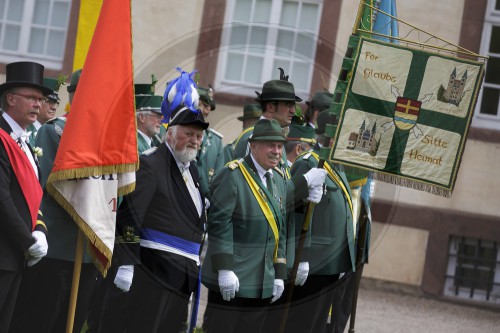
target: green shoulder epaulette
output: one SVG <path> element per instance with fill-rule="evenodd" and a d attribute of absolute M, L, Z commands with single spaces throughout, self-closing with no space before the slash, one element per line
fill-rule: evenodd
<path fill-rule="evenodd" d="M 279 173 L 282 178 L 284 178 L 285 175 L 284 174 L 282 170 L 277 167 L 274 167 L 274 170 Z"/>
<path fill-rule="evenodd" d="M 209 128 L 209 132 L 210 131 L 216 135 L 221 138 L 223 138 L 223 135 L 217 131 L 211 128 Z"/>
<path fill-rule="evenodd" d="M 227 165 L 229 169 L 234 170 L 239 167 L 239 162 L 238 160 L 234 160 L 229 162 L 225 165 Z"/>
<path fill-rule="evenodd" d="M 152 147 L 148 149 L 141 153 L 143 154 L 140 155 L 144 155 L 148 156 L 150 155 L 157 150 L 158 147 Z"/>
<path fill-rule="evenodd" d="M 46 123 L 53 123 L 58 120 L 60 120 L 66 122 L 66 118 L 64 117 L 54 117 L 46 121 Z"/>

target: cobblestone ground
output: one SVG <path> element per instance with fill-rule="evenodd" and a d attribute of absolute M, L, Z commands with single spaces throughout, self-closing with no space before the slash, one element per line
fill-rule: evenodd
<path fill-rule="evenodd" d="M 363 281 L 360 289 L 355 329 L 356 333 L 438 333 L 479 333 L 500 332 L 500 311 L 467 306 L 426 298 L 416 292 L 402 291 L 397 288 L 390 288 L 368 281 Z M 201 326 L 203 313 L 206 305 L 206 289 L 203 289 L 198 317 L 198 326 Z"/>
<path fill-rule="evenodd" d="M 488 310 L 425 298 L 416 294 L 412 294 L 390 291 L 384 289 L 370 288 L 362 285 L 359 294 L 355 333 L 384 333 L 388 332 L 395 333 L 419 333 L 423 332 L 452 333 L 493 332 L 500 332 L 500 310 Z"/>

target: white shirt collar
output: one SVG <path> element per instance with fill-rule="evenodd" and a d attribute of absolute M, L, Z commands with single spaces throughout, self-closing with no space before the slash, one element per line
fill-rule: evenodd
<path fill-rule="evenodd" d="M 252 154 L 250 154 L 250 156 L 256 168 L 260 178 L 263 179 L 265 179 L 265 174 L 268 173 L 272 176 L 271 177 L 272 179 L 273 175 L 272 169 L 266 170 L 260 166 L 254 158 Z"/>
<path fill-rule="evenodd" d="M 150 147 L 152 142 L 152 141 L 153 140 L 141 131 L 139 129 L 137 130 L 140 135 L 144 138 L 149 145 Z"/>
<path fill-rule="evenodd" d="M 18 123 L 9 115 L 5 112 L 2 115 L 9 125 L 11 127 L 12 131 L 17 138 L 21 137 L 23 133 L 26 133 L 26 131 L 22 129 Z"/>
<path fill-rule="evenodd" d="M 33 124 L 36 130 L 38 131 L 39 129 L 42 125 L 37 119 Z"/>

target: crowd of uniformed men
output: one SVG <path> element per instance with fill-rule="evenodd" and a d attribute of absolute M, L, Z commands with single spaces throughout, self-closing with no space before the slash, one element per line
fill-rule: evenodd
<path fill-rule="evenodd" d="M 175 80 L 167 86 L 168 101 L 162 106 L 162 96 L 154 95 L 155 84 L 135 84 L 137 138 L 140 161 L 135 190 L 121 199 L 117 214 L 116 237 L 112 265 L 105 279 L 99 275 L 86 252 L 83 259 L 74 325 L 75 333 L 85 326 L 91 332 L 181 332 L 189 325 L 188 304 L 199 296 L 200 281 L 209 290 L 202 330 L 206 332 L 343 332 L 349 315 L 360 219 L 369 217 L 369 196 L 362 196 L 359 179 L 350 179 L 341 165 L 320 161 L 321 149 L 328 141 L 325 131 L 333 95 L 323 90 L 314 94 L 303 117 L 297 104 L 302 101 L 282 71 L 279 79 L 265 82 L 254 104 L 244 105 L 242 117 L 243 133 L 224 147 L 221 134 L 209 127 L 207 120 L 216 107 L 212 87 L 197 87 L 190 94 L 196 98 L 190 105 L 184 96 L 175 96 L 175 84 L 187 84 Z M 0 332 L 65 332 L 78 229 L 67 212 L 44 190 L 52 167 L 69 112 L 60 117 L 54 117 L 60 101 L 58 91 L 63 80 L 43 78 L 44 66 L 31 62 L 19 62 L 6 65 L 6 82 L 1 84 L 0 153 Z M 71 104 L 81 73 L 80 69 L 72 74 L 67 89 Z"/>

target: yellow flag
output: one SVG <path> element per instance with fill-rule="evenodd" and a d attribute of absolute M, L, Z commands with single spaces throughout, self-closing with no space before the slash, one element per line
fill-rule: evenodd
<path fill-rule="evenodd" d="M 79 14 L 76 41 L 73 65 L 73 71 L 74 71 L 83 67 L 93 34 L 97 23 L 103 0 L 84 0 L 86 1 L 81 1 Z"/>

